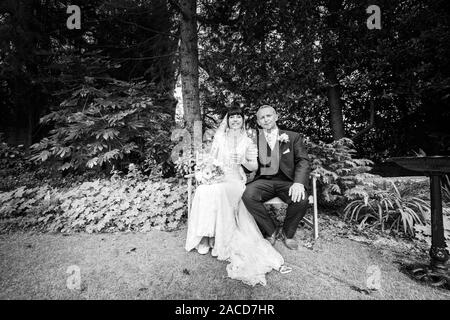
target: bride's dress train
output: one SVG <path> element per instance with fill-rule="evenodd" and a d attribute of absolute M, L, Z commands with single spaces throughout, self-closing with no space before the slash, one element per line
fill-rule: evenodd
<path fill-rule="evenodd" d="M 258 284 L 266 285 L 266 281 L 265 274 L 269 272 L 273 269 L 278 270 L 284 263 L 284 259 L 261 234 L 252 216 L 250 215 L 242 202 L 240 202 L 239 207 L 238 227 L 234 231 L 229 245 L 230 249 L 230 262 L 227 266 L 228 277 L 240 280 L 250 285 L 254 285 Z"/>
<path fill-rule="evenodd" d="M 253 218 L 240 199 L 244 189 L 242 184 L 238 182 L 225 182 L 211 185 L 201 185 L 197 188 L 192 205 L 191 215 L 188 221 L 188 231 L 185 249 L 189 251 L 197 247 L 203 236 L 215 237 L 215 243 L 211 254 L 221 260 L 230 261 L 226 268 L 229 277 L 253 286 L 257 284 L 266 285 L 265 274 L 273 269 L 277 270 L 285 263 L 283 258 L 262 235 Z"/>

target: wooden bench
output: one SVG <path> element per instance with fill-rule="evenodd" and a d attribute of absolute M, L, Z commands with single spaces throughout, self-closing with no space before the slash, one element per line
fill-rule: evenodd
<path fill-rule="evenodd" d="M 310 203 L 313 207 L 312 219 L 308 218 L 305 216 L 303 220 L 307 226 L 311 227 L 313 231 L 314 239 L 316 239 L 319 237 L 318 220 L 318 216 L 317 193 L 317 178 L 320 176 L 316 174 L 311 174 L 310 179 L 311 177 L 312 183 L 312 195 L 308 196 L 309 205 Z M 188 204 L 188 215 L 190 215 L 191 206 L 192 198 L 192 180 L 195 174 L 190 174 L 185 176 L 187 179 Z M 287 204 L 278 197 L 274 197 L 263 204 L 270 205 L 282 205 Z"/>
<path fill-rule="evenodd" d="M 317 239 L 319 237 L 318 220 L 318 216 L 317 193 L 317 180 L 319 176 L 315 174 L 311 174 L 310 179 L 311 177 L 312 183 L 312 195 L 308 196 L 308 201 L 313 207 L 312 217 L 310 218 L 305 216 L 302 221 L 313 230 L 314 239 Z M 287 204 L 278 197 L 274 197 L 263 204 L 270 205 L 285 205 Z"/>

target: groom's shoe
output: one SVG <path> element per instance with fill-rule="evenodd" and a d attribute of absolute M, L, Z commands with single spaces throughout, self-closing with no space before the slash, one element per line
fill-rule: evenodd
<path fill-rule="evenodd" d="M 293 250 L 297 250 L 298 248 L 298 242 L 293 239 L 288 239 L 283 231 L 280 232 L 280 237 L 282 241 L 288 249 Z"/>
<path fill-rule="evenodd" d="M 275 230 L 273 234 L 271 236 L 267 237 L 266 236 L 266 240 L 268 240 L 272 246 L 275 244 L 277 238 L 278 230 Z"/>
<path fill-rule="evenodd" d="M 298 249 L 298 245 L 297 241 L 296 241 L 293 239 L 287 239 L 286 237 L 284 241 L 283 241 L 287 248 L 292 250 L 296 250 Z"/>

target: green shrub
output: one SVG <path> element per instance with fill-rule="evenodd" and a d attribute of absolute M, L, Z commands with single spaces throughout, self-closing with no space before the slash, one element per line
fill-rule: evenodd
<path fill-rule="evenodd" d="M 311 161 L 311 165 L 312 171 L 320 176 L 318 180 L 321 186 L 321 198 L 327 202 L 346 201 L 345 192 L 361 184 L 364 179 L 373 176 L 367 173 L 371 169 L 372 161 L 365 159 L 354 159 L 356 151 L 353 147 L 353 141 L 347 138 L 343 138 L 328 144 L 322 141 L 315 143 L 306 138 L 306 144 Z"/>
<path fill-rule="evenodd" d="M 3 219 L 10 218 L 23 217 L 27 215 L 33 215 L 40 217 L 48 213 L 55 213 L 58 209 L 58 204 L 59 196 L 57 191 L 45 184 L 44 186 L 32 188 L 22 187 L 16 189 L 12 191 L 0 193 L 0 217 Z"/>
<path fill-rule="evenodd" d="M 7 193 L 0 193 L 0 216 L 4 223 L 19 217 L 26 223 L 26 227 L 32 227 L 46 231 L 74 232 L 78 231 L 95 232 L 138 231 L 148 231 L 152 229 L 171 230 L 178 228 L 185 218 L 187 210 L 186 189 L 185 185 L 179 183 L 178 179 L 156 180 L 149 180 L 132 166 L 126 176 L 120 176 L 116 171 L 110 179 L 85 182 L 67 189 L 57 189 L 46 186 L 30 189 L 23 187 Z"/>
<path fill-rule="evenodd" d="M 430 246 L 431 246 L 432 242 L 431 235 L 432 237 L 431 230 L 431 222 L 428 218 L 425 224 L 418 224 L 414 226 L 415 234 L 415 238 L 424 241 Z M 450 248 L 450 215 L 444 212 L 443 217 L 444 238 L 445 238 L 447 245 L 448 248 Z"/>
<path fill-rule="evenodd" d="M 61 103 L 59 109 L 52 112 L 41 118 L 41 123 L 55 126 L 50 132 L 50 136 L 31 146 L 33 153 L 30 159 L 37 163 L 53 159 L 60 160 L 58 170 L 79 169 L 84 170 L 88 168 L 101 167 L 105 165 L 119 167 L 130 162 L 154 161 L 160 163 L 166 159 L 171 146 L 170 133 L 171 116 L 162 107 L 155 104 L 153 96 L 155 95 L 153 86 L 145 82 L 125 82 L 110 78 L 85 77 L 83 82 L 71 89 L 71 95 Z"/>
<path fill-rule="evenodd" d="M 447 204 L 450 204 L 450 175 L 445 175 L 443 176 L 442 187 L 442 201 Z"/>
<path fill-rule="evenodd" d="M 2 135 L 0 132 L 0 169 L 3 170 L 11 169 L 18 170 L 24 169 L 30 165 L 31 163 L 26 159 L 24 145 L 13 146 L 1 141 Z"/>
<path fill-rule="evenodd" d="M 430 209 L 429 202 L 412 195 L 408 192 L 400 191 L 395 184 L 391 181 L 390 187 L 384 188 L 372 182 L 366 182 L 346 192 L 347 199 L 353 200 L 344 208 L 344 220 L 354 221 L 358 223 L 361 230 L 367 226 L 378 226 L 384 231 L 386 227 L 390 230 L 402 231 L 407 235 L 414 236 L 414 226 L 418 224 L 424 225 L 425 221 L 425 215 Z"/>
<path fill-rule="evenodd" d="M 193 174 L 195 170 L 196 162 L 195 158 L 192 154 L 188 154 L 186 155 L 180 156 L 175 162 L 175 168 L 177 177 L 182 178 L 184 178 L 186 175 Z"/>

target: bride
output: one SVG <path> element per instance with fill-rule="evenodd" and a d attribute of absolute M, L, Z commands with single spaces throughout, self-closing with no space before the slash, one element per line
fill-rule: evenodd
<path fill-rule="evenodd" d="M 266 285 L 265 274 L 274 269 L 284 273 L 291 272 L 291 268 L 284 265 L 284 259 L 262 235 L 253 217 L 247 210 L 240 198 L 245 190 L 246 177 L 242 165 L 252 172 L 258 169 L 257 156 L 258 152 L 256 146 L 245 132 L 244 115 L 242 110 L 238 105 L 234 105 L 225 116 L 214 137 L 210 153 L 203 160 L 209 165 L 213 164 L 222 173 L 217 179 L 207 179 L 196 175 L 197 180 L 204 181 L 196 189 L 190 214 L 188 218 L 188 227 L 185 248 L 188 252 L 195 249 L 201 254 L 207 254 L 212 247 L 211 255 L 218 259 L 228 261 L 227 270 L 228 276 L 253 286 L 257 284 Z M 210 178 L 212 171 L 202 173 Z"/>

